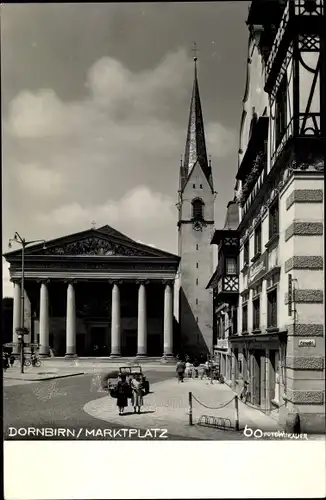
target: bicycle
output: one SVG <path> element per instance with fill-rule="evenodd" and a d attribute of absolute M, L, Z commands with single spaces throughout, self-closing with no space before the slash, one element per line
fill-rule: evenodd
<path fill-rule="evenodd" d="M 24 361 L 24 366 L 28 367 L 32 365 L 34 367 L 40 367 L 41 365 L 41 361 L 38 359 L 37 359 L 34 361 L 30 360 L 32 359 L 25 358 Z"/>

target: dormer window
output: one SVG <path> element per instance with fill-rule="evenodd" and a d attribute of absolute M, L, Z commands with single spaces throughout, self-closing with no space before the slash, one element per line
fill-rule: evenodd
<path fill-rule="evenodd" d="M 193 219 L 197 220 L 201 220 L 203 219 L 203 215 L 204 203 L 202 200 L 197 198 L 192 201 L 192 215 Z"/>

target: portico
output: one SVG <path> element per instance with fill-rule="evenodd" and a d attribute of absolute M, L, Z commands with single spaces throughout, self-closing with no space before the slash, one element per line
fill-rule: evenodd
<path fill-rule="evenodd" d="M 47 242 L 45 247 L 38 245 L 26 249 L 24 275 L 25 291 L 30 303 L 30 314 L 25 314 L 26 322 L 30 320 L 31 340 L 39 344 L 41 356 L 48 356 L 50 346 L 58 356 L 72 357 L 85 355 L 104 356 L 172 356 L 174 336 L 173 297 L 173 285 L 179 262 L 179 257 L 131 240 L 108 226 L 104 226 Z M 20 323 L 21 313 L 21 254 L 19 250 L 4 255 L 10 264 L 10 273 L 14 286 L 14 304 L 13 343 L 17 342 L 15 330 Z"/>

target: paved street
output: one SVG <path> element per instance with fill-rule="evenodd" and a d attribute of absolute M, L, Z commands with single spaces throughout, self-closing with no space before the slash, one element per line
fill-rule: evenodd
<path fill-rule="evenodd" d="M 103 397 L 107 393 L 99 392 L 99 377 L 95 374 L 89 374 L 65 378 L 36 382 L 13 380 L 4 380 L 4 432 L 6 439 L 8 435 L 8 426 L 17 428 L 28 427 L 78 428 L 93 429 L 121 428 L 121 425 L 112 425 L 94 418 L 85 412 L 83 408 L 86 403 L 97 398 Z M 164 370 L 145 371 L 151 383 L 153 383 L 174 377 L 174 372 Z"/>
<path fill-rule="evenodd" d="M 14 430 L 9 431 L 10 427 L 17 429 L 35 428 L 68 429 L 76 434 L 56 436 L 55 439 L 120 439 L 126 436 L 117 434 L 111 435 L 109 430 L 128 429 L 137 429 L 143 431 L 142 438 L 147 429 L 167 429 L 168 439 L 193 440 L 233 440 L 246 439 L 241 431 L 246 424 L 253 429 L 261 429 L 265 431 L 276 431 L 280 428 L 273 416 L 268 416 L 239 402 L 240 432 L 230 429 L 220 429 L 197 426 L 189 426 L 188 407 L 188 395 L 190 390 L 199 401 L 193 400 L 193 420 L 196 425 L 200 417 L 204 415 L 226 419 L 234 427 L 235 410 L 234 402 L 228 403 L 234 399 L 234 394 L 228 386 L 216 382 L 212 385 L 208 380 L 186 379 L 184 384 L 180 384 L 176 381 L 174 367 L 159 366 L 144 368 L 151 385 L 151 392 L 145 399 L 142 415 L 132 415 L 129 408 L 123 417 L 118 417 L 115 399 L 110 398 L 100 385 L 101 372 L 108 370 L 108 366 L 102 368 L 89 366 L 84 362 L 75 367 L 70 368 L 71 375 L 64 378 L 55 378 L 62 375 L 60 362 L 50 368 L 48 364 L 35 372 L 33 376 L 42 378 L 46 376 L 55 377 L 49 380 L 27 380 L 33 375 L 32 371 L 23 375 L 16 369 L 8 370 L 4 379 L 4 432 L 7 439 L 42 439 L 42 436 L 31 437 L 13 435 Z M 128 435 L 127 439 L 139 439 L 139 435 Z M 149 440 L 156 436 L 148 435 Z M 26 379 L 19 381 L 19 376 Z M 82 370 L 84 374 L 78 374 Z"/>

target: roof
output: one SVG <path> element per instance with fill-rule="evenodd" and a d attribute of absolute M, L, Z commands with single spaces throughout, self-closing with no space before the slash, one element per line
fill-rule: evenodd
<path fill-rule="evenodd" d="M 239 211 L 237 203 L 233 200 L 228 203 L 227 208 L 227 212 L 224 226 L 223 230 L 236 230 L 239 224 Z"/>
<path fill-rule="evenodd" d="M 237 232 L 238 227 L 239 223 L 239 214 L 237 202 L 233 200 L 228 202 L 225 223 L 223 229 L 215 230 L 215 231 L 211 240 L 211 244 L 219 244 L 222 239 L 229 237 L 233 237 Z"/>
<path fill-rule="evenodd" d="M 175 262 L 181 260 L 178 256 L 151 246 L 140 243 L 132 239 L 106 224 L 98 229 L 93 228 L 40 243 L 32 244 L 25 249 L 25 253 L 26 257 L 30 256 L 35 258 L 40 257 L 54 256 L 67 257 L 99 256 L 113 258 L 119 257 L 146 258 L 157 258 Z M 8 262 L 14 261 L 21 256 L 21 248 L 4 254 L 4 256 Z"/>
<path fill-rule="evenodd" d="M 210 185 L 213 189 L 211 166 L 208 164 L 205 137 L 204 126 L 198 82 L 196 58 L 194 58 L 195 64 L 195 68 L 193 88 L 191 100 L 188 126 L 184 160 L 183 164 L 181 166 L 181 188 L 182 190 L 196 163 L 199 163 Z"/>

